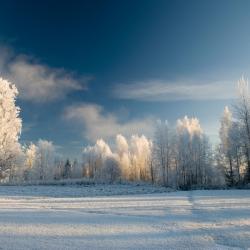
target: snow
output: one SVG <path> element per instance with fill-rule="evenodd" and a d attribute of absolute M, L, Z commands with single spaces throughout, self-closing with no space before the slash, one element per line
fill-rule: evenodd
<path fill-rule="evenodd" d="M 138 194 L 147 194 L 167 192 L 167 191 L 172 190 L 163 187 L 140 183 L 118 184 L 114 184 L 110 185 L 106 184 L 95 184 L 90 182 L 90 184 L 86 184 L 86 181 L 82 180 L 77 181 L 71 180 L 67 180 L 62 182 L 54 181 L 52 185 L 38 185 L 16 186 L 12 185 L 8 186 L 0 186 L 0 196 L 24 196 L 30 196 L 61 197 L 83 197 L 119 195 Z M 74 183 L 79 183 L 79 185 L 74 185 Z M 72 183 L 72 185 L 69 184 Z"/>
<path fill-rule="evenodd" d="M 179 192 L 144 194 L 157 191 L 156 187 L 143 186 L 113 185 L 98 185 L 94 186 L 0 186 L 0 249 L 116 249 L 250 249 L 250 190 L 227 190 L 185 191 Z M 110 193 L 115 194 L 115 189 L 119 195 L 108 196 L 102 196 Z M 128 195 L 123 195 L 127 188 Z"/>

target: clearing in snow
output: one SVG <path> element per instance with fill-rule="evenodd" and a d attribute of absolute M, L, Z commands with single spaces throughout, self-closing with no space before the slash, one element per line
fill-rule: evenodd
<path fill-rule="evenodd" d="M 0 249 L 47 249 L 118 249 L 245 249 L 250 248 L 250 190 L 189 191 L 166 193 L 120 195 L 113 196 L 101 196 L 102 194 L 107 195 L 107 192 L 99 192 L 111 187 L 73 187 L 42 186 L 16 187 L 0 186 Z M 120 190 L 118 185 L 113 185 L 112 188 Z M 144 192 L 150 191 L 147 186 Z M 91 197 L 86 197 L 89 193 Z M 88 191 L 92 188 L 92 192 Z"/>

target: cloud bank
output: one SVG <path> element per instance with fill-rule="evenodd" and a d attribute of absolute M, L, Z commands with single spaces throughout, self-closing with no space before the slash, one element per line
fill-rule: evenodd
<path fill-rule="evenodd" d="M 230 99 L 235 98 L 235 91 L 236 89 L 233 82 L 227 81 L 221 81 L 209 82 L 205 83 L 201 81 L 183 82 L 166 82 L 158 80 L 150 80 L 152 81 L 138 82 L 126 84 L 119 84 L 114 87 L 113 94 L 115 98 L 122 99 L 141 101 L 172 101 L 191 100 L 195 100 L 199 101 L 204 100 L 217 100 Z"/>
<path fill-rule="evenodd" d="M 69 72 L 63 69 L 52 68 L 44 64 L 38 62 L 32 58 L 25 55 L 16 55 L 10 48 L 4 47 L 0 47 L 0 73 L 12 82 L 15 83 L 19 91 L 20 98 L 24 100 L 36 102 L 48 102 L 56 100 L 61 99 L 71 92 L 74 91 L 81 91 L 87 89 L 87 84 L 90 79 L 89 77 L 77 77 L 71 72 Z"/>
<path fill-rule="evenodd" d="M 121 122 L 115 114 L 111 113 L 106 113 L 101 106 L 95 104 L 83 103 L 81 104 L 71 106 L 65 109 L 64 117 L 68 120 L 74 120 L 80 123 L 83 127 L 83 136 L 87 139 L 93 142 L 100 138 L 107 139 L 113 138 L 116 134 L 122 134 L 126 136 L 129 136 L 133 134 L 139 134 L 152 135 L 154 124 L 154 119 L 151 117 L 147 117 L 143 119 L 133 119 L 129 121 L 125 122 Z"/>

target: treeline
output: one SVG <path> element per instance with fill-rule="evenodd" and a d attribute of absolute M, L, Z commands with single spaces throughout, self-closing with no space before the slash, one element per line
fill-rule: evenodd
<path fill-rule="evenodd" d="M 122 135 L 117 135 L 116 139 L 116 143 L 112 152 L 108 144 L 102 140 L 98 140 L 95 145 L 84 149 L 84 162 L 85 176 L 92 178 L 102 179 L 106 179 L 111 182 L 120 180 L 137 181 L 145 181 L 170 187 L 179 188 L 190 188 L 195 185 L 198 186 L 207 186 L 224 185 L 223 170 L 217 166 L 213 160 L 213 152 L 207 136 L 203 132 L 197 119 L 185 117 L 177 121 L 176 128 L 171 128 L 167 122 L 158 121 L 155 132 L 154 138 L 152 141 L 143 136 L 132 136 L 129 141 Z"/>
<path fill-rule="evenodd" d="M 212 146 L 202 128 L 198 119 L 185 117 L 178 120 L 174 126 L 169 125 L 168 122 L 157 121 L 154 136 L 150 139 L 143 135 L 132 135 L 129 139 L 120 134 L 116 136 L 115 142 L 110 145 L 102 139 L 97 140 L 94 146 L 84 147 L 79 161 L 75 160 L 63 159 L 57 154 L 56 149 L 52 142 L 43 140 L 24 146 L 19 143 L 22 122 L 19 116 L 20 109 L 16 106 L 15 102 L 18 92 L 14 85 L 3 79 L 0 80 L 0 180 L 6 182 L 13 181 L 17 182 L 42 181 L 66 179 L 83 178 L 110 183 L 125 181 L 143 181 L 175 188 L 188 189 L 195 187 L 241 186 L 250 183 L 250 98 L 247 81 L 242 78 L 238 83 L 238 98 L 230 109 L 226 106 L 221 119 L 221 124 L 219 132 L 220 142 L 217 146 Z"/>

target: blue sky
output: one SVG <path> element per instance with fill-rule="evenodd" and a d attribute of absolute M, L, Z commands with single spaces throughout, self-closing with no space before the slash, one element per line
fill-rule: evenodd
<path fill-rule="evenodd" d="M 232 102 L 236 92 L 234 86 L 242 74 L 249 77 L 250 35 L 250 1 L 233 1 L 170 1 L 164 0 L 152 1 L 91 1 L 57 1 L 6 1 L 1 3 L 0 28 L 0 73 L 15 83 L 19 89 L 20 95 L 17 101 L 22 110 L 23 125 L 22 142 L 35 141 L 40 138 L 53 141 L 63 153 L 70 155 L 78 155 L 83 146 L 94 141 L 98 136 L 110 141 L 118 132 L 127 135 L 134 133 L 144 133 L 149 136 L 153 134 L 153 124 L 156 119 L 168 119 L 171 124 L 175 124 L 176 119 L 186 115 L 198 117 L 206 133 L 216 142 L 218 122 L 224 107 Z"/>

